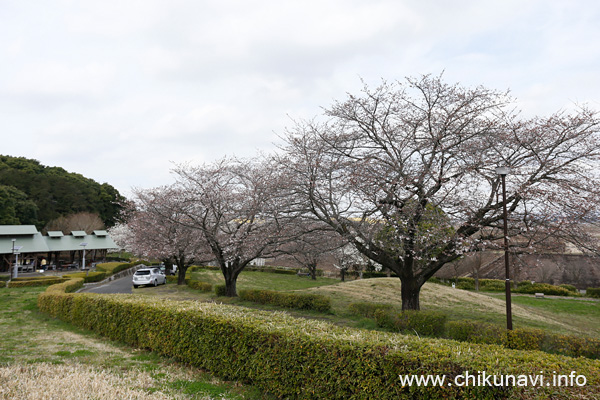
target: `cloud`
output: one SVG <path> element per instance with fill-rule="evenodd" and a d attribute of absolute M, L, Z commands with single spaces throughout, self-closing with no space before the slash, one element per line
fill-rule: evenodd
<path fill-rule="evenodd" d="M 169 182 L 172 161 L 206 162 L 228 155 L 250 156 L 259 150 L 268 151 L 292 119 L 312 118 L 333 102 L 361 89 L 362 81 L 376 86 L 382 78 L 389 80 L 444 71 L 446 81 L 511 91 L 528 114 L 547 114 L 577 102 L 590 102 L 597 107 L 600 82 L 597 76 L 600 53 L 600 5 L 590 1 L 489 1 L 461 0 L 450 2 L 377 0 L 369 2 L 354 0 L 259 1 L 169 0 L 83 2 L 70 0 L 21 2 L 10 0 L 0 3 L 0 123 L 6 135 L 19 140 L 6 140 L 1 153 L 31 157 L 114 185 L 125 193 L 132 186 L 151 187 Z"/>

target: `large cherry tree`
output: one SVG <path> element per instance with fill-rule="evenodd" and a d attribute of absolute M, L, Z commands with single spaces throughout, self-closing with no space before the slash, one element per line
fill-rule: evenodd
<path fill-rule="evenodd" d="M 571 113 L 559 112 L 548 117 L 523 118 L 514 109 L 514 101 L 504 93 L 480 87 L 471 88 L 447 84 L 439 77 L 424 76 L 403 82 L 385 83 L 374 89 L 365 87 L 361 93 L 335 103 L 325 111 L 323 118 L 297 122 L 287 133 L 283 166 L 293 184 L 299 210 L 327 225 L 369 259 L 395 272 L 401 280 L 402 309 L 419 309 L 419 295 L 422 285 L 445 264 L 472 250 L 497 247 L 503 236 L 501 181 L 495 169 L 503 165 L 511 168 L 506 180 L 511 246 L 520 246 L 522 251 L 533 251 L 544 243 L 569 242 L 587 251 L 596 251 L 596 244 L 582 227 L 597 220 L 600 180 L 597 172 L 600 153 L 599 119 L 596 112 L 582 107 Z"/>
<path fill-rule="evenodd" d="M 275 163 L 267 159 L 239 160 L 225 158 L 216 162 L 199 166 L 182 165 L 174 170 L 177 181 L 173 188 L 180 196 L 176 208 L 184 217 L 182 224 L 195 232 L 209 250 L 213 260 L 220 268 L 225 280 L 227 296 L 237 296 L 237 277 L 256 258 L 269 257 L 277 253 L 280 245 L 288 240 L 292 231 L 288 227 L 293 218 L 285 211 L 289 197 L 285 194 L 286 178 Z"/>

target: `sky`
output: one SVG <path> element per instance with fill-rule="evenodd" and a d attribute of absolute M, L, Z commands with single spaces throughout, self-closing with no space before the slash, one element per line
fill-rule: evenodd
<path fill-rule="evenodd" d="M 316 117 L 337 100 L 344 100 L 348 93 L 358 93 L 364 84 L 375 87 L 381 82 L 442 73 L 446 82 L 510 91 L 525 116 L 548 115 L 584 104 L 600 111 L 600 2 L 571 0 L 363 0 L 239 0 L 128 0 L 0 0 L 0 154 L 36 159 L 45 166 L 56 166 L 115 187 L 127 197 L 133 188 L 149 188 L 174 182 L 171 170 L 180 163 L 203 164 L 226 156 L 249 157 L 273 151 L 286 129 L 294 125 L 294 121 Z"/>

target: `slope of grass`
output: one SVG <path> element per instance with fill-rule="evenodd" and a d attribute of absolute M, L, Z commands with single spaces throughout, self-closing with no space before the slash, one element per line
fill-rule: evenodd
<path fill-rule="evenodd" d="M 382 278 L 358 280 L 343 282 L 329 278 L 318 278 L 315 282 L 305 277 L 247 271 L 238 276 L 238 289 L 265 289 L 281 291 L 293 291 L 322 294 L 331 297 L 333 315 L 323 317 L 339 323 L 375 329 L 374 323 L 349 315 L 348 304 L 355 302 L 368 302 L 388 304 L 401 308 L 400 282 L 399 278 Z M 514 295 L 512 299 L 513 307 L 513 327 L 523 327 L 538 328 L 562 334 L 590 336 L 600 339 L 600 302 L 592 300 L 568 298 L 554 298 L 538 299 L 525 295 Z M 496 324 L 504 326 L 506 322 L 506 307 L 503 294 L 468 291 L 427 282 L 422 288 L 420 300 L 422 309 L 442 311 L 447 315 L 449 320 L 472 320 Z M 152 288 L 142 294 L 155 295 L 177 299 L 197 299 L 211 302 L 215 298 L 212 293 L 204 294 L 174 285 L 161 288 Z M 208 270 L 200 270 L 193 273 L 193 278 L 215 284 L 223 284 L 223 279 L 220 271 Z M 315 318 L 315 313 L 291 312 L 295 315 L 304 315 Z M 240 300 L 233 300 L 220 297 L 218 301 L 237 303 Z M 273 309 L 273 307 L 252 305 L 257 308 Z"/>
<path fill-rule="evenodd" d="M 540 300 L 527 296 L 514 296 L 512 309 L 514 326 L 546 329 L 558 333 L 600 337 L 600 302 L 557 298 Z M 420 300 L 422 309 L 442 311 L 447 315 L 449 320 L 467 319 L 493 323 L 504 324 L 506 320 L 504 297 L 501 295 L 467 291 L 427 282 L 422 288 Z M 312 292 L 331 296 L 334 311 L 342 315 L 346 312 L 348 303 L 359 301 L 367 301 L 376 303 L 389 304 L 399 307 L 401 303 L 400 282 L 398 278 L 379 278 L 375 279 L 360 280 L 312 289 Z"/>

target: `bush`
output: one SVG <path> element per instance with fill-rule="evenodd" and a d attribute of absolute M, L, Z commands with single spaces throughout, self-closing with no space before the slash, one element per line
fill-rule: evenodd
<path fill-rule="evenodd" d="M 227 296 L 226 285 L 216 285 L 214 286 L 215 294 L 218 296 Z"/>
<path fill-rule="evenodd" d="M 564 288 L 557 286 L 544 283 L 533 283 L 535 284 L 523 285 L 519 285 L 517 289 L 514 290 L 515 293 L 533 294 L 538 293 L 543 293 L 546 295 L 571 296 L 576 294 Z"/>
<path fill-rule="evenodd" d="M 173 276 L 169 275 L 165 277 L 167 278 L 166 279 L 167 283 L 177 283 L 178 281 L 178 276 Z"/>
<path fill-rule="evenodd" d="M 83 287 L 83 283 L 84 283 L 82 278 L 73 278 L 61 283 L 55 284 L 50 286 L 46 289 L 45 293 L 51 294 L 70 293 L 74 292 Z M 40 297 L 38 297 L 38 305 L 39 307 Z"/>
<path fill-rule="evenodd" d="M 374 318 L 376 310 L 391 311 L 393 308 L 393 306 L 388 304 L 384 304 L 364 302 L 358 302 L 356 303 L 352 303 L 349 305 L 349 309 L 352 314 L 369 318 Z"/>
<path fill-rule="evenodd" d="M 80 272 L 69 274 L 63 275 L 63 277 L 68 279 L 75 278 L 82 278 L 84 279 L 84 283 L 88 283 L 99 282 L 105 279 L 107 275 L 107 273 L 103 271 L 96 271 L 94 272 L 89 272 L 86 276 L 86 272 Z"/>
<path fill-rule="evenodd" d="M 479 283 L 480 290 L 485 291 L 501 292 L 505 291 L 505 282 L 504 280 L 492 279 L 481 279 L 480 278 Z"/>
<path fill-rule="evenodd" d="M 57 277 L 51 278 L 53 277 L 45 277 L 42 279 L 35 279 L 13 280 L 7 283 L 7 287 L 11 288 L 24 287 L 31 287 L 46 286 L 66 282 L 68 279 Z"/>
<path fill-rule="evenodd" d="M 96 271 L 105 272 L 108 276 L 113 275 L 119 272 L 129 268 L 133 267 L 137 264 L 135 263 L 110 262 L 108 263 L 96 264 Z"/>
<path fill-rule="evenodd" d="M 586 296 L 594 298 L 600 298 L 600 288 L 587 288 L 586 291 Z"/>
<path fill-rule="evenodd" d="M 563 288 L 569 291 L 574 293 L 579 294 L 579 292 L 577 288 L 575 286 L 567 284 L 560 284 L 559 287 Z"/>
<path fill-rule="evenodd" d="M 210 292 L 214 289 L 213 288 L 212 284 L 206 282 L 193 280 L 189 279 L 186 279 L 186 283 L 190 288 L 202 291 L 203 292 Z M 177 279 L 175 279 L 175 282 L 177 282 Z M 177 277 L 172 277 L 175 278 Z"/>
<path fill-rule="evenodd" d="M 225 379 L 251 382 L 254 386 L 280 398 L 299 399 L 448 399 L 452 398 L 485 399 L 518 398 L 596 398 L 600 393 L 600 364 L 596 361 L 570 358 L 536 352 L 514 351 L 491 345 L 476 346 L 444 340 L 429 340 L 389 333 L 340 327 L 323 321 L 294 318 L 284 313 L 272 313 L 219 304 L 188 301 L 173 301 L 123 296 L 45 292 L 38 297 L 39 310 L 86 329 L 133 346 L 147 348 L 209 371 Z M 568 374 L 574 370 L 588 379 L 585 388 L 567 386 L 526 388 L 518 386 L 447 385 L 443 387 L 402 386 L 397 375 L 445 375 L 450 378 L 469 371 L 485 371 L 490 375 L 553 374 Z"/>
<path fill-rule="evenodd" d="M 513 349 L 526 350 L 540 350 L 545 352 L 577 357 L 582 356 L 589 358 L 600 358 L 600 340 L 596 339 L 573 336 L 558 335 L 538 329 L 526 328 L 518 328 L 508 332 L 503 326 L 466 320 L 460 321 L 450 321 L 446 322 L 444 337 L 465 342 L 484 344 L 496 344 Z"/>
<path fill-rule="evenodd" d="M 327 312 L 330 310 L 331 306 L 329 298 L 325 296 L 313 294 L 297 293 L 284 293 L 266 290 L 240 290 L 238 293 L 240 298 L 243 300 L 255 302 L 262 304 L 269 304 L 287 308 L 309 310 L 313 310 L 321 312 Z"/>
<path fill-rule="evenodd" d="M 380 309 L 374 312 L 375 319 L 378 326 L 398 332 L 409 333 L 415 333 L 426 336 L 441 336 L 444 331 L 444 325 L 447 319 L 446 315 L 440 312 L 432 311 L 421 311 L 405 310 L 399 313 Z"/>

